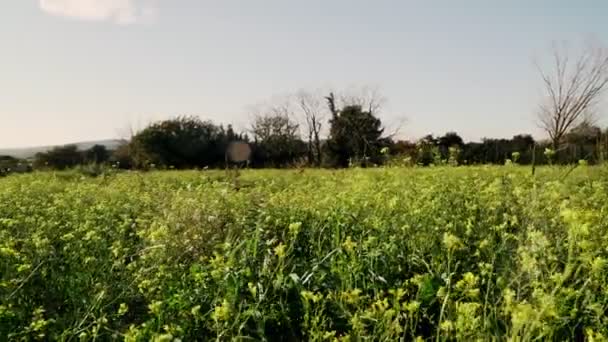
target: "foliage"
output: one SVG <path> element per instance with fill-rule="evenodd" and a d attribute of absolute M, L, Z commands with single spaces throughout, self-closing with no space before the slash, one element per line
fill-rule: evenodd
<path fill-rule="evenodd" d="M 35 168 L 49 168 L 61 170 L 73 167 L 82 163 L 83 161 L 83 157 L 81 152 L 76 145 L 67 145 L 63 146 L 58 146 L 47 152 L 36 153 L 34 164 Z"/>
<path fill-rule="evenodd" d="M 455 132 L 449 132 L 437 139 L 437 144 L 440 150 L 441 155 L 443 160 L 448 160 L 450 164 L 454 165 L 462 162 L 459 157 L 462 150 L 465 144 L 462 138 Z"/>
<path fill-rule="evenodd" d="M 470 164 L 480 164 L 485 163 L 500 164 L 504 164 L 507 159 L 512 158 L 514 153 L 519 153 L 518 163 L 523 164 L 531 164 L 533 159 L 534 145 L 538 143 L 529 135 L 517 135 L 510 139 L 483 139 L 481 143 L 467 143 L 463 148 L 462 158 L 465 163 Z M 536 163 L 543 163 L 542 154 L 536 156 Z"/>
<path fill-rule="evenodd" d="M 79 150 L 77 145 L 66 145 L 64 146 L 57 146 L 49 151 L 36 154 L 34 161 L 34 167 L 38 169 L 48 169 L 63 170 L 86 164 L 106 164 L 110 159 L 111 153 L 104 145 L 95 145 L 88 149 L 83 151 Z"/>
<path fill-rule="evenodd" d="M 229 125 L 227 130 L 208 121 L 202 121 L 196 117 L 178 117 L 173 119 L 157 122 L 152 124 L 134 136 L 131 141 L 129 151 L 133 165 L 138 168 L 146 169 L 153 165 L 157 167 L 171 167 L 179 169 L 202 167 L 210 167 L 223 165 L 225 160 L 225 149 L 230 141 L 241 140 L 243 137 L 235 133 Z"/>
<path fill-rule="evenodd" d="M 110 158 L 110 152 L 105 146 L 101 145 L 95 145 L 83 152 L 84 163 L 88 163 L 101 164 L 108 162 Z"/>
<path fill-rule="evenodd" d="M 608 170 L 594 165 L 572 169 L 555 166 L 538 168 L 534 177 L 527 168 L 515 165 L 511 167 L 456 167 L 287 171 L 257 170 L 241 172 L 238 188 L 222 171 L 191 172 L 110 173 L 94 179 L 72 172 L 26 174 L 0 179 L 0 340 L 100 340 L 123 339 L 128 341 L 215 340 L 292 340 L 299 341 L 352 340 L 603 340 L 608 334 L 608 250 Z"/>
<path fill-rule="evenodd" d="M 273 167 L 287 166 L 292 164 L 305 157 L 307 150 L 307 145 L 300 138 L 298 132 L 299 126 L 288 115 L 282 114 L 269 114 L 257 116 L 253 125 L 252 133 L 254 140 L 254 165 L 260 166 Z"/>
<path fill-rule="evenodd" d="M 0 176 L 4 176 L 13 173 L 20 173 L 29 172 L 33 170 L 29 162 L 16 158 L 9 156 L 0 156 Z"/>
<path fill-rule="evenodd" d="M 369 111 L 364 111 L 360 105 L 347 106 L 335 112 L 330 120 L 330 134 L 326 145 L 327 149 L 328 159 L 333 166 L 344 167 L 354 164 L 358 165 L 377 164 L 381 164 L 383 158 L 380 152 L 383 147 L 387 145 L 387 141 L 382 139 L 383 130 L 380 120 Z"/>
<path fill-rule="evenodd" d="M 575 164 L 584 159 L 591 165 L 601 164 L 608 159 L 608 131 L 603 132 L 599 127 L 584 122 L 570 130 L 563 138 L 563 142 L 558 150 L 553 149 L 550 141 L 536 141 L 529 135 L 521 134 L 509 139 L 484 139 L 480 142 L 465 142 L 456 132 L 449 132 L 442 136 L 427 135 L 414 142 L 383 137 L 381 122 L 371 111 L 363 111 L 359 105 L 347 106 L 341 109 L 337 107 L 335 100 L 331 95 L 327 98 L 332 115 L 329 136 L 324 142 L 319 139 L 320 119 L 318 104 L 312 109 L 306 106 L 308 123 L 307 142 L 302 140 L 299 124 L 293 119 L 294 115 L 287 105 L 268 108 L 256 116 L 250 131 L 254 140 L 251 144 L 252 154 L 248 165 L 254 167 L 283 167 L 320 166 L 337 167 L 380 165 L 403 166 L 419 165 L 423 166 L 495 164 L 503 165 L 512 162 L 523 165 L 564 164 Z M 45 153 L 38 154 L 33 166 L 38 169 L 66 169 L 89 164 L 110 164 L 122 169 L 160 169 L 225 168 L 226 147 L 233 141 L 250 141 L 246 134 L 235 132 L 231 126 L 224 127 L 195 117 L 179 117 L 154 123 L 135 135 L 130 141 L 109 152 L 104 146 L 97 145 L 85 151 L 80 151 L 74 146 L 62 146 Z M 553 150 L 552 154 L 543 153 L 547 149 Z"/>

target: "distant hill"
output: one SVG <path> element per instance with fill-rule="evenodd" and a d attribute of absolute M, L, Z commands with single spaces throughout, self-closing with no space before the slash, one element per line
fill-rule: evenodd
<path fill-rule="evenodd" d="M 26 159 L 34 157 L 36 153 L 45 152 L 50 150 L 58 146 L 64 146 L 62 145 L 52 145 L 50 146 L 44 146 L 6 149 L 0 148 L 0 156 L 11 156 L 17 158 Z M 126 140 L 112 139 L 107 140 L 91 141 L 74 143 L 72 144 L 64 144 L 67 145 L 76 145 L 79 150 L 85 150 L 90 148 L 95 145 L 101 145 L 105 146 L 108 150 L 113 150 L 122 144 L 126 143 Z"/>

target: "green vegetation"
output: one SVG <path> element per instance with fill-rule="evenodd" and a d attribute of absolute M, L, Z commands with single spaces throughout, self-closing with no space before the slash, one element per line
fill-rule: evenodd
<path fill-rule="evenodd" d="M 129 341 L 256 340 L 332 341 L 337 340 L 514 340 L 601 340 L 608 335 L 608 169 L 598 166 L 540 167 L 532 177 L 530 169 L 514 165 L 502 167 L 455 167 L 280 171 L 276 170 L 245 171 L 238 178 L 219 171 L 123 172 L 89 178 L 75 171 L 16 175 L 0 179 L 0 340 L 98 340 L 125 339 Z"/>

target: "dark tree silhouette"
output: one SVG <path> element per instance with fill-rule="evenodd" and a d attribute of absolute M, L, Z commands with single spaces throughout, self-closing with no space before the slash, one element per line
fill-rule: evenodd
<path fill-rule="evenodd" d="M 364 111 L 360 105 L 353 105 L 347 106 L 341 109 L 337 108 L 334 94 L 332 93 L 327 97 L 328 107 L 333 116 L 330 120 L 330 133 L 327 142 L 327 149 L 328 157 L 333 166 L 346 167 L 350 164 L 356 164 L 364 166 L 370 163 L 381 163 L 382 159 L 380 151 L 388 143 L 382 139 L 383 131 L 381 121 L 369 111 Z"/>

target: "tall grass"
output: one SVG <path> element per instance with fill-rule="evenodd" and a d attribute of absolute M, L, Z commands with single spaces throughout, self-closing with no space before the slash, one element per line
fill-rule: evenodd
<path fill-rule="evenodd" d="M 96 178 L 46 173 L 13 176 L 0 180 L 0 340 L 97 340 L 124 339 L 129 341 L 216 340 L 386 341 L 403 340 L 512 340 L 601 339 L 608 335 L 608 249 L 608 169 L 580 166 L 565 177 L 566 167 L 539 167 L 534 177 L 526 167 L 512 167 L 418 168 L 282 171 L 245 171 L 240 175 L 238 188 L 223 172 L 185 172 L 113 173 Z"/>

